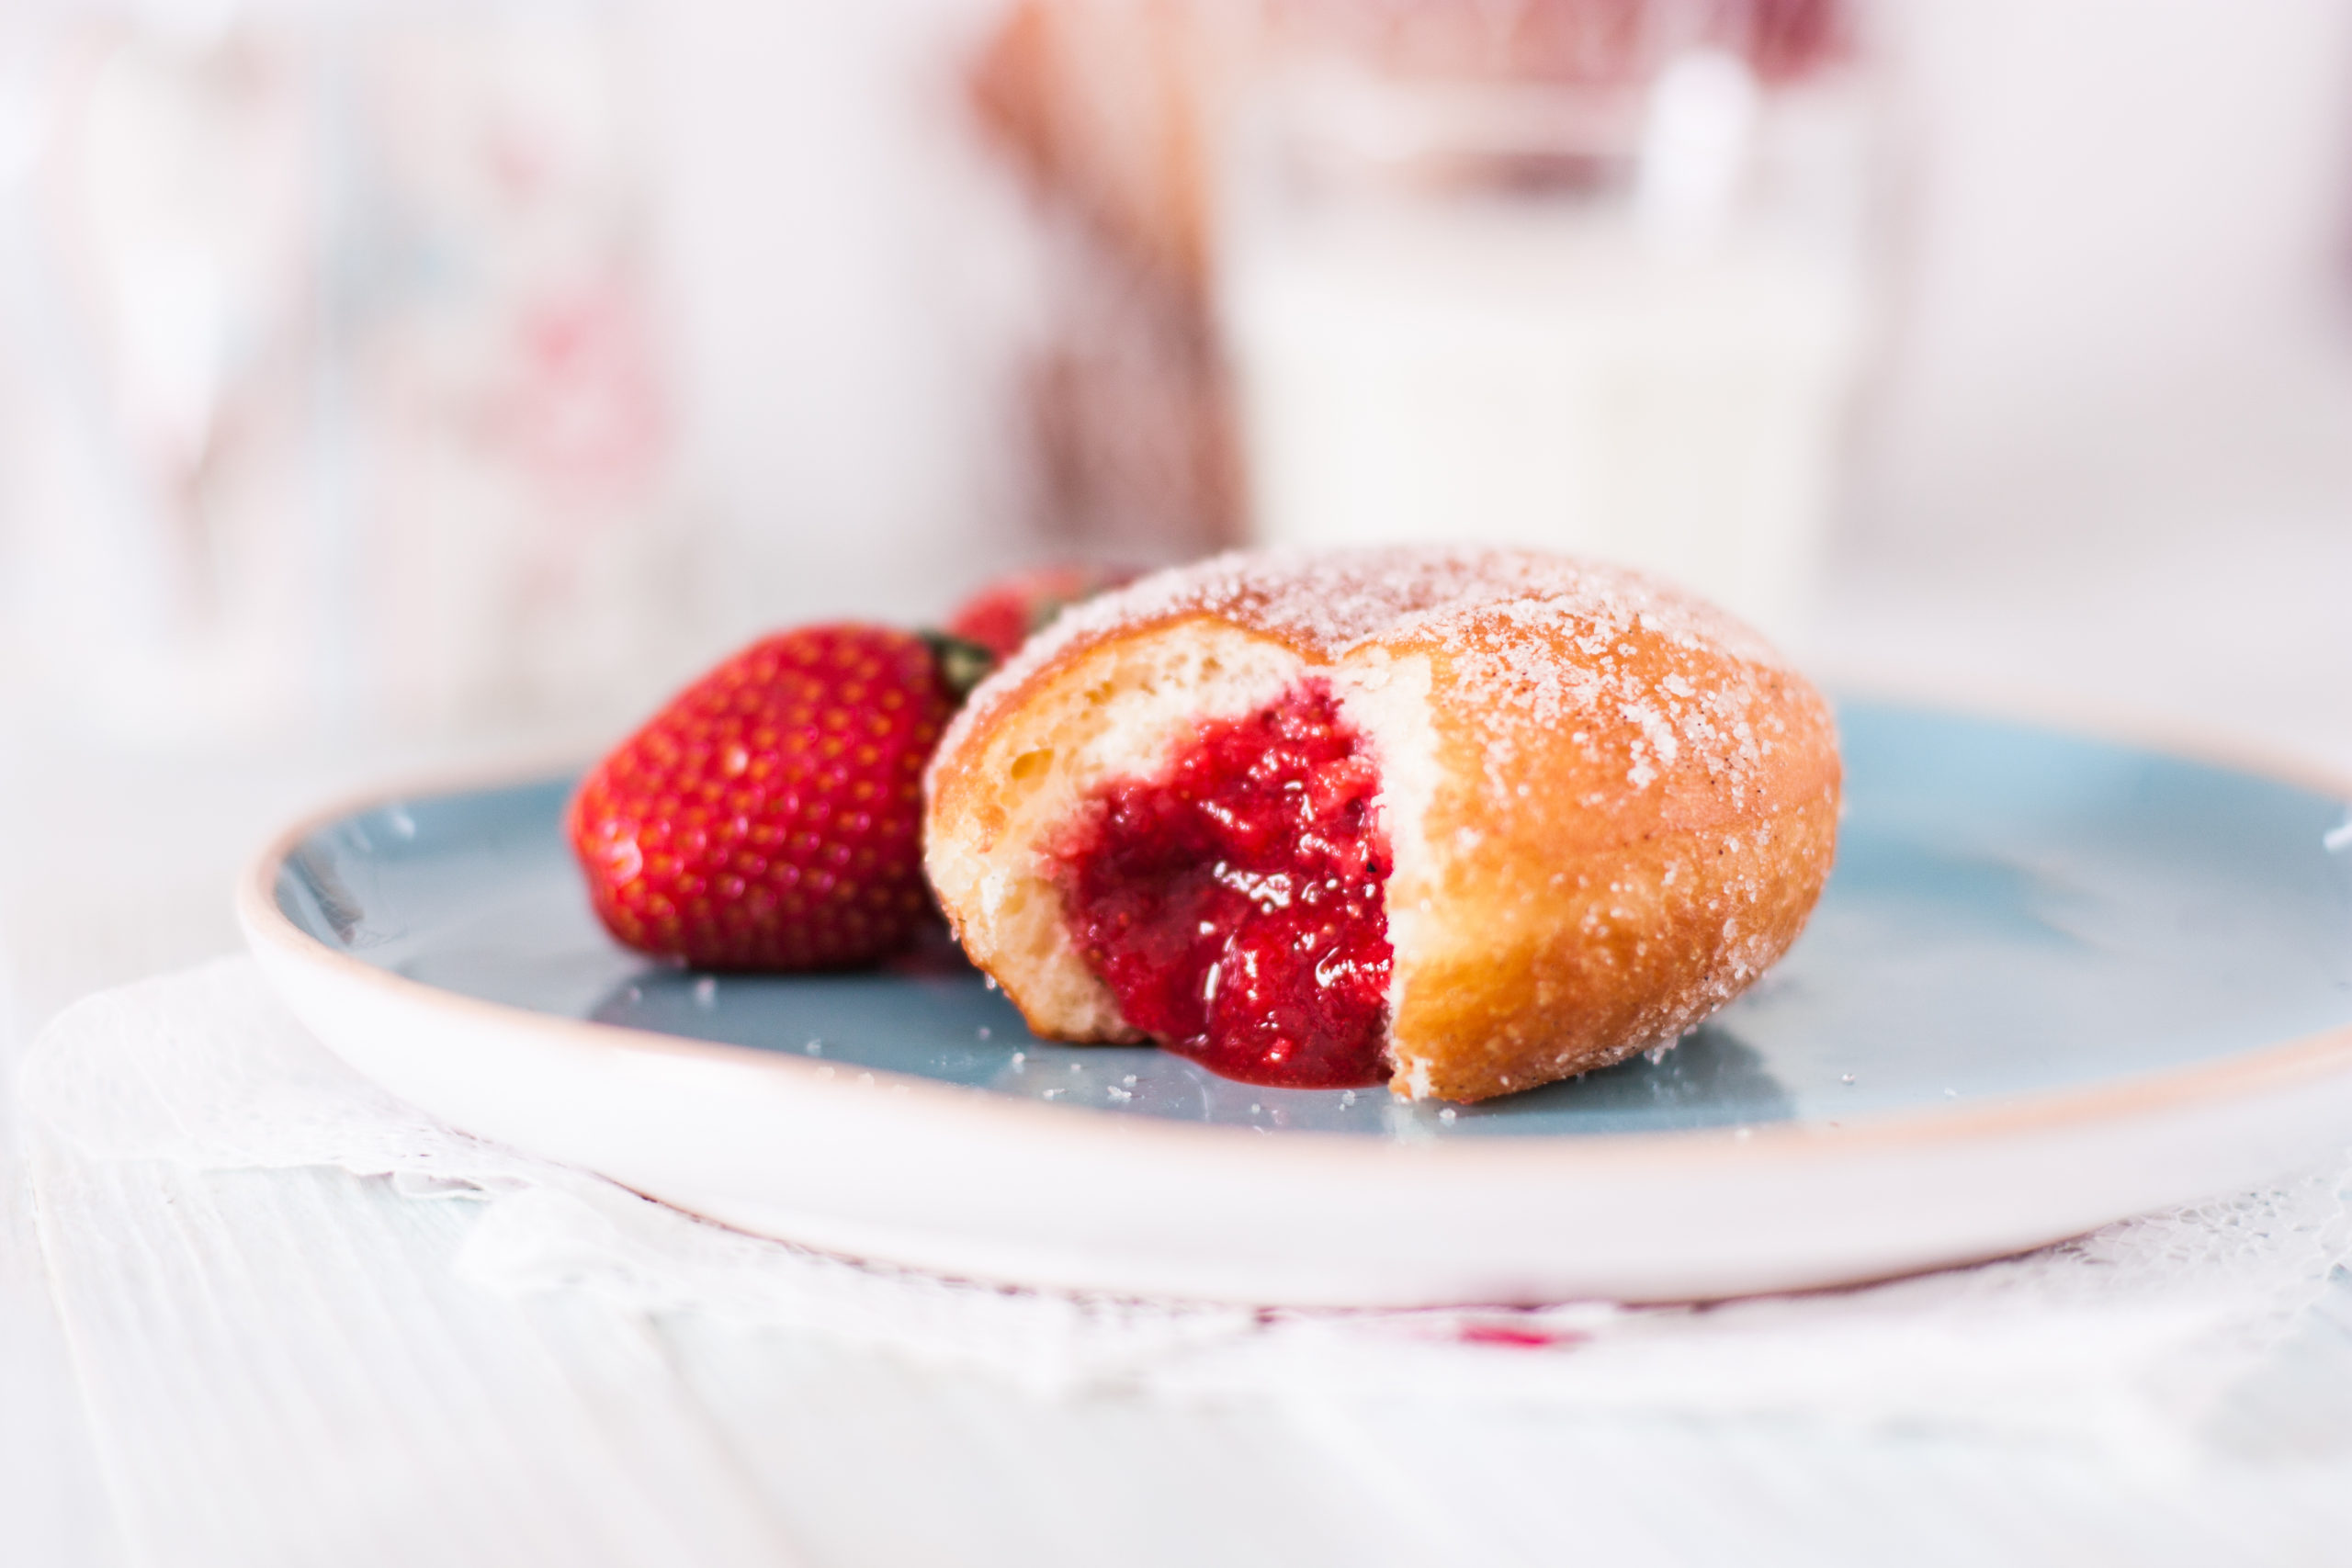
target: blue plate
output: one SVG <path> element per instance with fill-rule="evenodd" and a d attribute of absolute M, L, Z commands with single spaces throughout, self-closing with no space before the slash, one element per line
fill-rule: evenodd
<path fill-rule="evenodd" d="M 1154 1050 L 1044 1044 L 943 940 L 877 974 L 781 978 L 701 976 L 650 964 L 612 944 L 594 922 L 558 827 L 568 780 L 402 798 L 291 829 L 248 875 L 239 905 L 253 947 L 292 1010 L 356 1069 L 454 1125 L 592 1170 L 715 1220 L 842 1253 L 1013 1283 L 1271 1303 L 1357 1304 L 1711 1296 L 1838 1283 L 2032 1247 L 2130 1213 L 2239 1188 L 2338 1147 L 2352 1132 L 2352 854 L 2338 799 L 2290 783 L 2020 725 L 1857 703 L 1842 711 L 1849 807 L 1836 874 L 1802 942 L 1765 982 L 1662 1056 L 1474 1108 L 1398 1104 L 1383 1092 L 1277 1091 L 1228 1082 Z"/>
<path fill-rule="evenodd" d="M 1849 801 L 1836 871 L 1808 930 L 1776 972 L 1672 1051 L 1542 1089 L 1458 1110 L 1396 1105 L 1386 1094 L 1269 1089 L 1220 1079 L 1190 1061 L 1148 1048 L 1068 1047 L 1042 1042 L 943 938 L 879 974 L 792 977 L 708 976 L 650 964 L 611 942 L 594 919 L 558 824 L 571 780 L 402 799 L 328 822 L 301 836 L 277 871 L 277 908 L 321 944 L 436 989 L 530 1011 L 905 1075 L 1055 1105 L 1071 1113 L 1420 1139 L 1551 1138 L 1787 1122 L 1824 1122 L 2079 1086 L 2205 1062 L 2352 1023 L 2352 855 L 2325 847 L 2346 821 L 2339 800 L 2270 778 L 2018 724 L 1855 702 L 1840 711 Z"/>

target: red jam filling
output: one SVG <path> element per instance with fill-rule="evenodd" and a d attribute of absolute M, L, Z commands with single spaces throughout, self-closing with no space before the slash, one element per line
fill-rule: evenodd
<path fill-rule="evenodd" d="M 1357 735 L 1342 722 L 1328 682 L 1309 680 L 1248 718 L 1205 724 L 1159 779 L 1121 781 L 1103 787 L 1058 859 L 1073 938 L 1095 974 L 1113 990 L 1129 1024 L 1224 1077 L 1272 1087 L 1337 1088 L 1375 1085 L 1388 1076 L 1381 1051 L 1391 958 L 1382 897 L 1392 859 L 1373 811 L 1379 778 Z"/>

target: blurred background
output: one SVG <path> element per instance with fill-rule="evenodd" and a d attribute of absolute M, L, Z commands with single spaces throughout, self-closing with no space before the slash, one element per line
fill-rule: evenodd
<path fill-rule="evenodd" d="M 934 620 L 987 577 L 1046 559 L 1159 563 L 1228 544 L 1440 538 L 1548 544 L 1634 561 L 1722 597 L 1832 680 L 2188 729 L 2352 764 L 2352 4 L 2328 0 L 154 0 L 140 5 L 21 0 L 0 12 L 0 798 L 20 841 L 0 880 L 0 998 L 24 1026 L 80 989 L 232 945 L 223 879 L 288 812 L 387 776 L 589 755 L 708 660 L 767 626 L 818 616 Z"/>

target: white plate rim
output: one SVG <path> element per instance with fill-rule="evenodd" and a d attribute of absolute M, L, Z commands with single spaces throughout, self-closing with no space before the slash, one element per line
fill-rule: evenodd
<path fill-rule="evenodd" d="M 1783 1122 L 1659 1132 L 1410 1141 L 1300 1129 L 1266 1136 L 1248 1128 L 1204 1125 L 1038 1103 L 876 1068 L 863 1082 L 798 1055 L 546 1013 L 449 991 L 379 967 L 310 935 L 278 908 L 275 890 L 285 863 L 303 840 L 341 819 L 408 799 L 543 781 L 550 773 L 508 767 L 363 791 L 301 816 L 254 856 L 237 886 L 236 911 L 251 948 L 275 981 L 296 970 L 412 1017 L 436 1015 L 465 1026 L 581 1051 L 626 1053 L 786 1084 L 813 1117 L 871 1117 L 878 1088 L 909 1130 L 1015 1139 L 1027 1152 L 1077 1164 L 1137 1159 L 1178 1165 L 1212 1160 L 1227 1174 L 1278 1183 L 1310 1177 L 1343 1182 L 1408 1169 L 1420 1177 L 1502 1183 L 1645 1181 L 1666 1172 L 1702 1179 L 1887 1156 L 1923 1156 L 2008 1141 L 2098 1133 L 2165 1117 L 2193 1116 L 2280 1100 L 2329 1085 L 2352 1089 L 2352 1024 L 2248 1049 L 2224 1058 L 1951 1105 L 1861 1113 L 1838 1122 Z M 2352 780 L 2311 759 L 2279 757 L 2232 739 L 2170 733 L 2152 741 L 2130 728 L 2057 722 L 2045 711 L 2023 715 L 1911 694 L 1892 697 L 1922 710 L 2007 720 L 2211 764 L 2352 801 Z M 1855 1282 L 1869 1272 L 1759 1287 Z M 1952 1263 L 2014 1248 L 2004 1247 L 1939 1258 Z M 345 1053 L 315 1019 L 306 1019 L 332 1050 Z M 1665 1292 L 1671 1297 L 1746 1292 L 1701 1289 Z M 2079 1225 L 2034 1237 L 2052 1241 L 2090 1227 Z M 1091 1288 L 1086 1280 L 1038 1280 Z"/>

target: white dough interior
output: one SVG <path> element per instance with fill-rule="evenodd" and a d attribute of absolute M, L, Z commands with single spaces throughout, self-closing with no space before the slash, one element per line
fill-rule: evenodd
<path fill-rule="evenodd" d="M 994 797 L 1007 809 L 1005 827 L 984 844 L 940 834 L 928 850 L 932 876 L 950 903 L 980 912 L 962 933 L 976 960 L 1005 984 L 1035 1024 L 1046 1032 L 1084 1039 L 1134 1039 L 1110 991 L 1091 972 L 1072 942 L 1050 857 L 1093 792 L 1118 778 L 1155 778 L 1204 722 L 1244 718 L 1312 676 L 1329 680 L 1343 717 L 1366 740 L 1380 775 L 1375 808 L 1395 858 L 1385 897 L 1394 963 L 1389 997 L 1391 1017 L 1396 1017 L 1418 927 L 1428 916 L 1430 856 L 1421 824 L 1439 781 L 1425 659 L 1370 647 L 1333 665 L 1313 665 L 1282 644 L 1219 622 L 1195 619 L 1125 640 L 1084 666 L 1089 681 L 1057 684 L 998 733 L 990 749 L 1003 773 Z M 1395 1065 L 1409 1093 L 1416 1064 L 1398 1058 Z"/>

